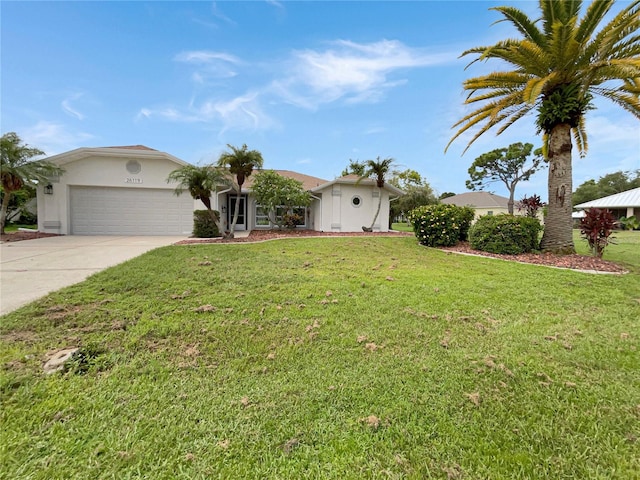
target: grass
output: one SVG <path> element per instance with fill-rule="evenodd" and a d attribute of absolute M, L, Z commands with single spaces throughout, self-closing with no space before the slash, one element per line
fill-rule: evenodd
<path fill-rule="evenodd" d="M 14 232 L 18 231 L 19 228 L 25 228 L 37 230 L 37 225 L 27 224 L 18 224 L 8 223 L 5 227 L 5 232 L 9 233 L 10 232 Z"/>
<path fill-rule="evenodd" d="M 418 246 L 413 238 L 351 238 L 286 239 L 258 244 L 194 245 L 162 248 L 95 275 L 2 318 L 0 328 L 2 349 L 0 478 L 22 479 L 103 478 L 330 478 L 463 478 L 467 479 L 558 478 L 637 478 L 640 470 L 640 392 L 638 338 L 640 275 L 595 275 L 451 254 Z M 77 359 L 70 371 L 47 376 L 40 371 L 46 352 L 69 346 L 82 346 L 87 362 Z M 627 242 L 612 246 L 609 254 L 634 260 L 632 255 L 618 252 Z"/>

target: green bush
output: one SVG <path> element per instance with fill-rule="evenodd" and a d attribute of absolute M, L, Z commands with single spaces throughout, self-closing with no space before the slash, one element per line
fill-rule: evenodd
<path fill-rule="evenodd" d="M 470 245 L 473 249 L 500 254 L 517 254 L 530 252 L 538 248 L 538 237 L 542 228 L 540 223 L 536 218 L 515 216 L 506 214 L 494 216 L 481 216 L 469 231 L 469 239 Z"/>
<path fill-rule="evenodd" d="M 459 207 L 454 205 L 443 204 L 429 205 L 419 207 L 409 212 L 408 217 L 414 232 L 420 244 L 433 247 L 442 246 L 452 246 L 456 244 L 461 240 L 465 240 L 474 217 L 474 210 L 470 207 Z"/>
<path fill-rule="evenodd" d="M 194 213 L 194 219 L 193 236 L 197 238 L 212 238 L 221 236 L 219 231 L 208 210 L 196 210 Z M 216 211 L 214 211 L 216 215 L 220 214 Z"/>

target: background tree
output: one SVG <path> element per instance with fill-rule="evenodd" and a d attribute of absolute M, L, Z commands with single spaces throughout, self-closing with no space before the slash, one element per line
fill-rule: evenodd
<path fill-rule="evenodd" d="M 0 140 L 1 161 L 0 168 L 0 178 L 2 189 L 2 202 L 0 210 L 0 233 L 4 234 L 8 207 L 13 195 L 27 185 L 35 186 L 39 183 L 44 183 L 48 182 L 49 177 L 61 174 L 63 170 L 50 162 L 43 160 L 33 160 L 33 158 L 44 155 L 43 151 L 25 144 L 15 132 L 10 132 L 3 135 Z"/>
<path fill-rule="evenodd" d="M 295 207 L 308 207 L 311 202 L 311 194 L 304 189 L 302 182 L 282 176 L 271 170 L 265 170 L 257 173 L 253 181 L 252 190 L 257 204 L 267 211 L 270 222 L 281 228 L 286 224 L 287 215 L 293 215 Z M 278 215 L 278 209 L 282 209 L 283 215 Z"/>
<path fill-rule="evenodd" d="M 530 177 L 544 166 L 541 148 L 534 152 L 535 157 L 528 164 L 528 156 L 532 153 L 533 145 L 529 143 L 515 143 L 506 148 L 495 149 L 476 158 L 468 171 L 471 179 L 466 181 L 466 187 L 471 190 L 481 190 L 488 185 L 495 182 L 502 182 L 507 188 L 509 192 L 508 210 L 509 214 L 514 214 L 514 201 L 516 185 L 521 181 L 527 181 Z"/>
<path fill-rule="evenodd" d="M 394 164 L 395 160 L 392 158 L 388 158 L 381 160 L 378 156 L 376 160 L 368 160 L 364 162 L 365 168 L 364 174 L 360 176 L 358 182 L 368 178 L 374 180 L 379 190 L 379 199 L 377 208 L 370 227 L 362 227 L 363 231 L 371 232 L 380 212 L 382 200 L 382 189 L 385 185 L 386 177 Z"/>
<path fill-rule="evenodd" d="M 366 167 L 364 162 L 355 161 L 350 159 L 349 161 L 349 165 L 341 172 L 341 176 L 346 176 L 352 174 L 361 177 L 365 176 Z"/>
<path fill-rule="evenodd" d="M 577 188 L 573 194 L 573 205 L 577 205 L 611 195 L 640 187 L 640 169 L 630 172 L 619 171 L 602 176 L 597 181 L 593 179 L 587 181 L 583 183 Z"/>
<path fill-rule="evenodd" d="M 472 54 L 478 56 L 472 63 L 498 58 L 501 65 L 511 65 L 513 70 L 496 71 L 464 81 L 463 88 L 470 92 L 465 103 L 482 105 L 453 125 L 459 128 L 447 146 L 471 127 L 482 125 L 468 144 L 467 149 L 479 137 L 494 126 L 499 134 L 532 111 L 537 111 L 536 125 L 543 134 L 543 143 L 549 164 L 547 214 L 541 246 L 543 250 L 568 253 L 575 252 L 572 228 L 572 133 L 580 154 L 587 151 L 585 113 L 592 108 L 593 95 L 599 95 L 610 100 L 640 119 L 640 35 L 640 0 L 633 0 L 626 5 L 607 23 L 602 25 L 615 0 L 599 0 L 591 2 L 580 19 L 582 4 L 580 0 L 540 0 L 540 20 L 532 20 L 520 9 L 505 6 L 492 8 L 515 26 L 522 38 L 507 39 L 490 46 L 476 47 L 463 52 L 463 56 Z"/>
<path fill-rule="evenodd" d="M 451 192 L 444 192 L 438 197 L 439 199 L 440 200 L 451 197 L 456 195 L 455 193 Z"/>
<path fill-rule="evenodd" d="M 167 183 L 177 183 L 174 193 L 179 196 L 186 190 L 188 191 L 195 200 L 200 200 L 205 206 L 212 220 L 215 224 L 221 234 L 225 232 L 218 212 L 212 209 L 211 202 L 212 195 L 217 191 L 217 187 L 232 184 L 226 171 L 218 167 L 211 165 L 200 166 L 186 165 L 175 170 L 170 173 L 167 179 Z"/>
<path fill-rule="evenodd" d="M 222 153 L 219 158 L 218 163 L 219 166 L 228 168 L 229 172 L 235 176 L 237 197 L 232 222 L 229 231 L 229 237 L 233 238 L 236 224 L 239 216 L 241 191 L 246 178 L 250 176 L 254 169 L 262 168 L 263 160 L 261 153 L 256 150 L 248 150 L 246 143 L 240 148 L 227 144 L 231 151 Z"/>
<path fill-rule="evenodd" d="M 417 171 L 411 169 L 407 169 L 402 171 L 394 170 L 388 183 L 404 191 L 405 195 L 400 196 L 398 199 L 390 204 L 390 216 L 392 220 L 404 217 L 404 214 L 420 206 L 439 203 L 433 190 Z"/>

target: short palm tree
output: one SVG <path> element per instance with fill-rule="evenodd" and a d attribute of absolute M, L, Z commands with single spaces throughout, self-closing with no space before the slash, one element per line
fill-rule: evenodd
<path fill-rule="evenodd" d="M 382 201 L 382 189 L 385 185 L 386 177 L 396 162 L 393 158 L 388 158 L 381 160 L 378 156 L 376 160 L 368 160 L 364 162 L 364 174 L 359 178 L 357 183 L 365 179 L 374 179 L 379 190 L 378 203 L 377 208 L 370 227 L 362 227 L 363 231 L 368 232 L 372 231 L 380 212 Z"/>
<path fill-rule="evenodd" d="M 59 167 L 45 160 L 31 160 L 35 157 L 44 155 L 44 151 L 25 145 L 15 132 L 10 132 L 3 135 L 0 140 L 1 159 L 0 172 L 0 178 L 3 191 L 2 204 L 0 210 L 0 232 L 4 234 L 8 208 L 12 195 L 26 185 L 36 185 L 40 183 L 47 183 L 51 176 L 59 175 L 63 170 Z"/>
<path fill-rule="evenodd" d="M 224 170 L 212 165 L 198 166 L 190 165 L 186 165 L 175 170 L 170 173 L 167 179 L 167 183 L 176 183 L 177 185 L 174 191 L 175 195 L 181 195 L 186 189 L 194 199 L 202 201 L 221 234 L 225 232 L 218 213 L 212 209 L 211 202 L 211 197 L 216 191 L 218 186 L 230 185 L 230 180 Z"/>
<path fill-rule="evenodd" d="M 219 158 L 218 162 L 218 166 L 228 168 L 228 171 L 236 177 L 237 197 L 233 217 L 230 228 L 229 236 L 233 237 L 240 210 L 240 199 L 242 187 L 245 181 L 252 173 L 254 169 L 262 168 L 263 160 L 261 153 L 256 150 L 248 150 L 246 143 L 240 148 L 227 144 L 231 151 L 222 153 Z"/>
<path fill-rule="evenodd" d="M 571 216 L 572 206 L 572 134 L 581 155 L 587 151 L 587 139 L 585 127 L 585 113 L 593 107 L 593 96 L 599 95 L 612 101 L 640 119 L 640 12 L 640 0 L 633 0 L 603 26 L 604 18 L 614 5 L 614 0 L 595 0 L 586 8 L 581 18 L 581 0 L 540 0 L 541 20 L 532 20 L 519 9 L 511 7 L 493 8 L 516 27 L 523 38 L 503 40 L 492 46 L 477 47 L 466 51 L 461 55 L 476 54 L 477 58 L 472 62 L 497 59 L 511 66 L 511 70 L 498 71 L 466 80 L 462 87 L 470 93 L 465 103 L 483 105 L 453 125 L 459 128 L 448 145 L 471 127 L 482 126 L 466 147 L 495 125 L 499 134 L 532 111 L 536 111 L 538 132 L 543 134 L 545 152 L 549 165 L 548 190 L 548 210 L 541 246 L 543 250 L 565 253 L 574 253 Z"/>

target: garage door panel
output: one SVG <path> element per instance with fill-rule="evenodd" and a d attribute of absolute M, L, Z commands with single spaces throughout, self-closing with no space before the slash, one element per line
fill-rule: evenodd
<path fill-rule="evenodd" d="M 124 188 L 95 187 L 70 187 L 70 230 L 73 235 L 186 235 L 191 234 L 193 223 L 193 200 L 187 195 L 177 196 L 169 189 Z"/>

